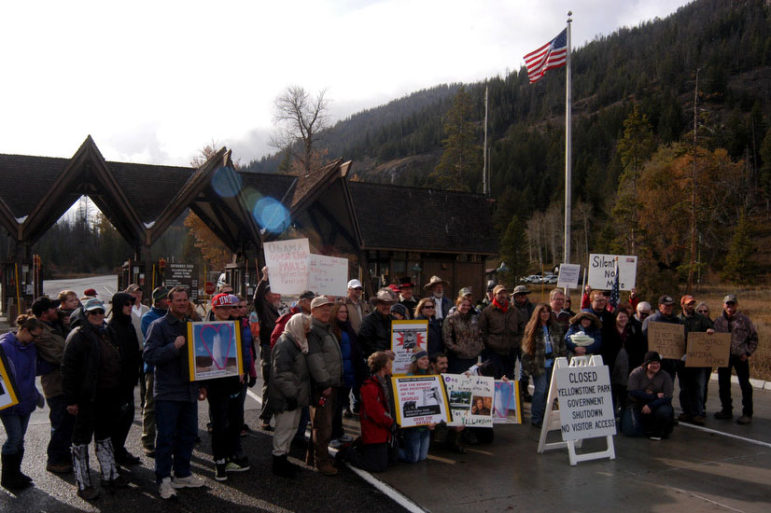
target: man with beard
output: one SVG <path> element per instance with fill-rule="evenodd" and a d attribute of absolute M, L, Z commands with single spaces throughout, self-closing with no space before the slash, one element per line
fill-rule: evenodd
<path fill-rule="evenodd" d="M 424 287 L 433 299 L 436 306 L 434 315 L 436 319 L 443 322 L 444 318 L 448 315 L 452 305 L 452 301 L 444 295 L 444 290 L 445 286 L 449 286 L 449 283 L 443 280 L 438 276 L 434 275 Z"/>

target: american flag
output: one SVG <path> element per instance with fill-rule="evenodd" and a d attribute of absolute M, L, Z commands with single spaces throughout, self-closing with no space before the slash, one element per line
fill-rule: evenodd
<path fill-rule="evenodd" d="M 616 257 L 615 262 L 614 282 L 612 287 L 609 301 L 614 310 L 617 306 L 619 302 L 620 298 L 620 291 L 619 293 L 620 285 L 620 274 L 619 270 L 618 257 Z"/>
<path fill-rule="evenodd" d="M 530 83 L 533 83 L 542 78 L 547 70 L 554 69 L 565 65 L 567 57 L 567 28 L 560 33 L 553 40 L 534 51 L 524 56 Z"/>

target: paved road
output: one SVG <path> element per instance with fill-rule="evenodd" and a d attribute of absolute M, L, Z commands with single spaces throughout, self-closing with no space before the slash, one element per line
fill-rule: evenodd
<path fill-rule="evenodd" d="M 56 297 L 61 290 L 72 290 L 76 292 L 78 297 L 82 297 L 84 290 L 90 288 L 94 288 L 98 294 L 98 298 L 104 301 L 109 301 L 112 296 L 117 290 L 117 275 L 104 275 L 75 279 L 47 280 L 43 282 L 44 295 L 45 294 L 52 298 Z"/>

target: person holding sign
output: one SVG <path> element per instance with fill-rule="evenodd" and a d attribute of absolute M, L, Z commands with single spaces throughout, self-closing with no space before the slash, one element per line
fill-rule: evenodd
<path fill-rule="evenodd" d="M 681 366 L 678 373 L 680 388 L 679 400 L 683 413 L 678 417 L 679 421 L 692 423 L 703 426 L 705 422 L 705 411 L 703 391 L 706 381 L 709 377 L 710 369 L 705 367 L 693 367 Z M 709 319 L 696 312 L 696 299 L 690 295 L 684 295 L 681 299 L 682 313 L 678 316 L 685 326 L 687 333 L 699 332 L 714 333 L 713 324 Z M 685 343 L 688 344 L 688 338 Z"/>
<path fill-rule="evenodd" d="M 555 358 L 568 355 L 561 329 L 553 318 L 551 307 L 545 304 L 540 304 L 535 307 L 533 315 L 525 328 L 525 332 L 522 343 L 522 364 L 526 371 L 533 377 L 534 385 L 531 412 L 531 425 L 541 428 L 545 411 L 548 387 L 550 382 Z"/>
<path fill-rule="evenodd" d="M 20 490 L 31 486 L 32 480 L 21 472 L 21 464 L 24 453 L 24 438 L 31 414 L 37 406 L 42 408 L 44 399 L 35 386 L 37 353 L 34 343 L 35 339 L 43 333 L 44 324 L 31 316 L 21 315 L 16 318 L 17 331 L 4 334 L 0 339 L 0 348 L 7 361 L 9 377 L 16 383 L 18 404 L 4 409 L 0 411 L 0 419 L 8 436 L 2 447 L 2 476 L 0 483 L 4 488 L 11 490 Z"/>
<path fill-rule="evenodd" d="M 417 463 L 426 459 L 430 445 L 430 430 L 434 430 L 434 424 L 427 426 L 419 426 L 407 428 L 402 430 L 403 440 L 403 446 L 399 448 L 399 460 L 409 463 Z M 430 362 L 428 353 L 422 350 L 413 354 L 412 359 L 412 363 L 407 374 L 409 376 L 430 375 Z"/>
<path fill-rule="evenodd" d="M 749 381 L 749 359 L 756 349 L 758 344 L 758 335 L 755 327 L 748 317 L 742 313 L 737 311 L 738 303 L 736 295 L 730 294 L 723 298 L 723 313 L 714 321 L 714 328 L 717 333 L 731 333 L 731 347 L 728 367 L 718 368 L 719 392 L 722 410 L 714 415 L 716 419 L 732 419 L 731 378 L 731 369 L 735 368 L 742 394 L 743 414 L 736 422 L 743 425 L 751 423 L 753 412 L 752 387 Z"/>
<path fill-rule="evenodd" d="M 633 370 L 629 377 L 628 384 L 628 391 L 630 404 L 625 411 L 622 432 L 630 436 L 647 436 L 652 440 L 660 440 L 668 437 L 674 426 L 674 411 L 671 405 L 673 393 L 673 385 L 671 377 L 661 369 L 661 359 L 658 353 L 650 350 L 646 355 L 643 365 Z"/>
<path fill-rule="evenodd" d="M 683 325 L 682 321 L 673 314 L 674 306 L 674 301 L 672 297 L 668 295 L 663 295 L 659 297 L 658 306 L 658 311 L 654 314 L 646 318 L 642 325 L 644 339 L 648 348 L 652 348 L 648 336 L 648 328 L 651 322 L 658 322 Z M 663 358 L 661 367 L 670 375 L 671 380 L 674 382 L 677 373 L 677 369 L 682 365 L 681 359 Z"/>

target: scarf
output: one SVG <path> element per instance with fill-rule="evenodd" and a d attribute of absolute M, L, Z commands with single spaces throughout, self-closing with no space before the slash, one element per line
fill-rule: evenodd
<path fill-rule="evenodd" d="M 289 334 L 303 354 L 308 354 L 308 345 L 306 331 L 307 328 L 310 324 L 310 317 L 301 313 L 295 313 L 289 320 L 285 326 L 284 332 Z"/>
<path fill-rule="evenodd" d="M 509 303 L 507 302 L 503 305 L 500 304 L 497 300 L 498 299 L 493 299 L 493 303 L 492 303 L 494 307 L 506 313 L 509 307 Z"/>

